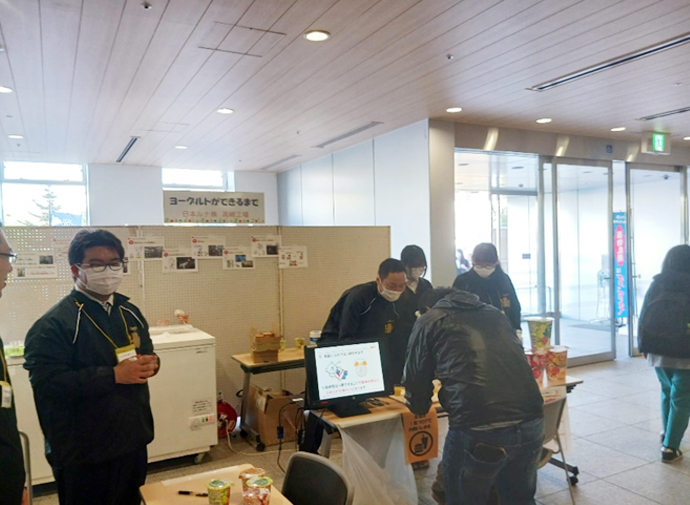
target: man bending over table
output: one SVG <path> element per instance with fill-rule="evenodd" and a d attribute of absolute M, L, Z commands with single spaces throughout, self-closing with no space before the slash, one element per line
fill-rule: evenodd
<path fill-rule="evenodd" d="M 409 340 L 403 379 L 409 409 L 416 414 L 426 414 L 430 408 L 434 377 L 442 382 L 438 400 L 449 415 L 449 430 L 446 437 L 442 465 L 446 505 L 485 505 L 494 485 L 503 504 L 530 505 L 535 503 L 537 467 L 544 437 L 543 400 L 524 354 L 524 350 L 508 320 L 498 309 L 483 303 L 473 293 L 446 288 L 425 292 L 419 306 L 432 308 L 417 320 Z"/>

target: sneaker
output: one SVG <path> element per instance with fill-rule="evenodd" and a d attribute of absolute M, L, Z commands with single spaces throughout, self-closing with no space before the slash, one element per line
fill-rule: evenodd
<path fill-rule="evenodd" d="M 677 461 L 682 458 L 682 452 L 678 449 L 673 449 L 666 447 L 661 447 L 661 454 L 662 462 L 669 463 Z"/>

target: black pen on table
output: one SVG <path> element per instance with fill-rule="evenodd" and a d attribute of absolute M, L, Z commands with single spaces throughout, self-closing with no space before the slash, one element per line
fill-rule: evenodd
<path fill-rule="evenodd" d="M 200 493 L 192 492 L 194 491 L 179 490 L 178 493 L 180 495 L 186 495 L 200 497 L 207 497 L 209 493 L 204 492 Z"/>

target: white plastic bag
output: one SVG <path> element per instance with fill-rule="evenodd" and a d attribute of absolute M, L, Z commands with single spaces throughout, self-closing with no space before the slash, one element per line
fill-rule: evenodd
<path fill-rule="evenodd" d="M 415 477 L 411 466 L 405 462 L 405 443 L 400 416 L 396 418 L 339 429 L 342 438 L 343 452 L 343 469 L 355 489 L 354 505 L 417 505 L 418 499 Z"/>

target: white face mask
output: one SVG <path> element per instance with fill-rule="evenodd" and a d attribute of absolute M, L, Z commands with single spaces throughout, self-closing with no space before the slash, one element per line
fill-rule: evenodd
<path fill-rule="evenodd" d="M 409 279 L 413 281 L 417 281 L 421 278 L 424 273 L 425 269 L 424 267 L 416 267 L 414 268 L 409 268 L 408 271 L 408 275 Z"/>
<path fill-rule="evenodd" d="M 484 267 L 474 266 L 473 268 L 476 273 L 481 277 L 483 278 L 487 278 L 494 272 L 496 268 L 495 266 L 489 267 Z"/>
<path fill-rule="evenodd" d="M 398 300 L 402 293 L 403 292 L 389 290 L 384 287 L 382 287 L 381 295 L 387 300 L 390 302 L 394 302 Z"/>
<path fill-rule="evenodd" d="M 108 296 L 114 293 L 122 282 L 123 276 L 123 270 L 112 271 L 108 266 L 103 272 L 95 272 L 91 269 L 83 269 L 79 268 L 80 275 L 78 279 L 81 288 L 85 289 L 104 296 Z"/>

